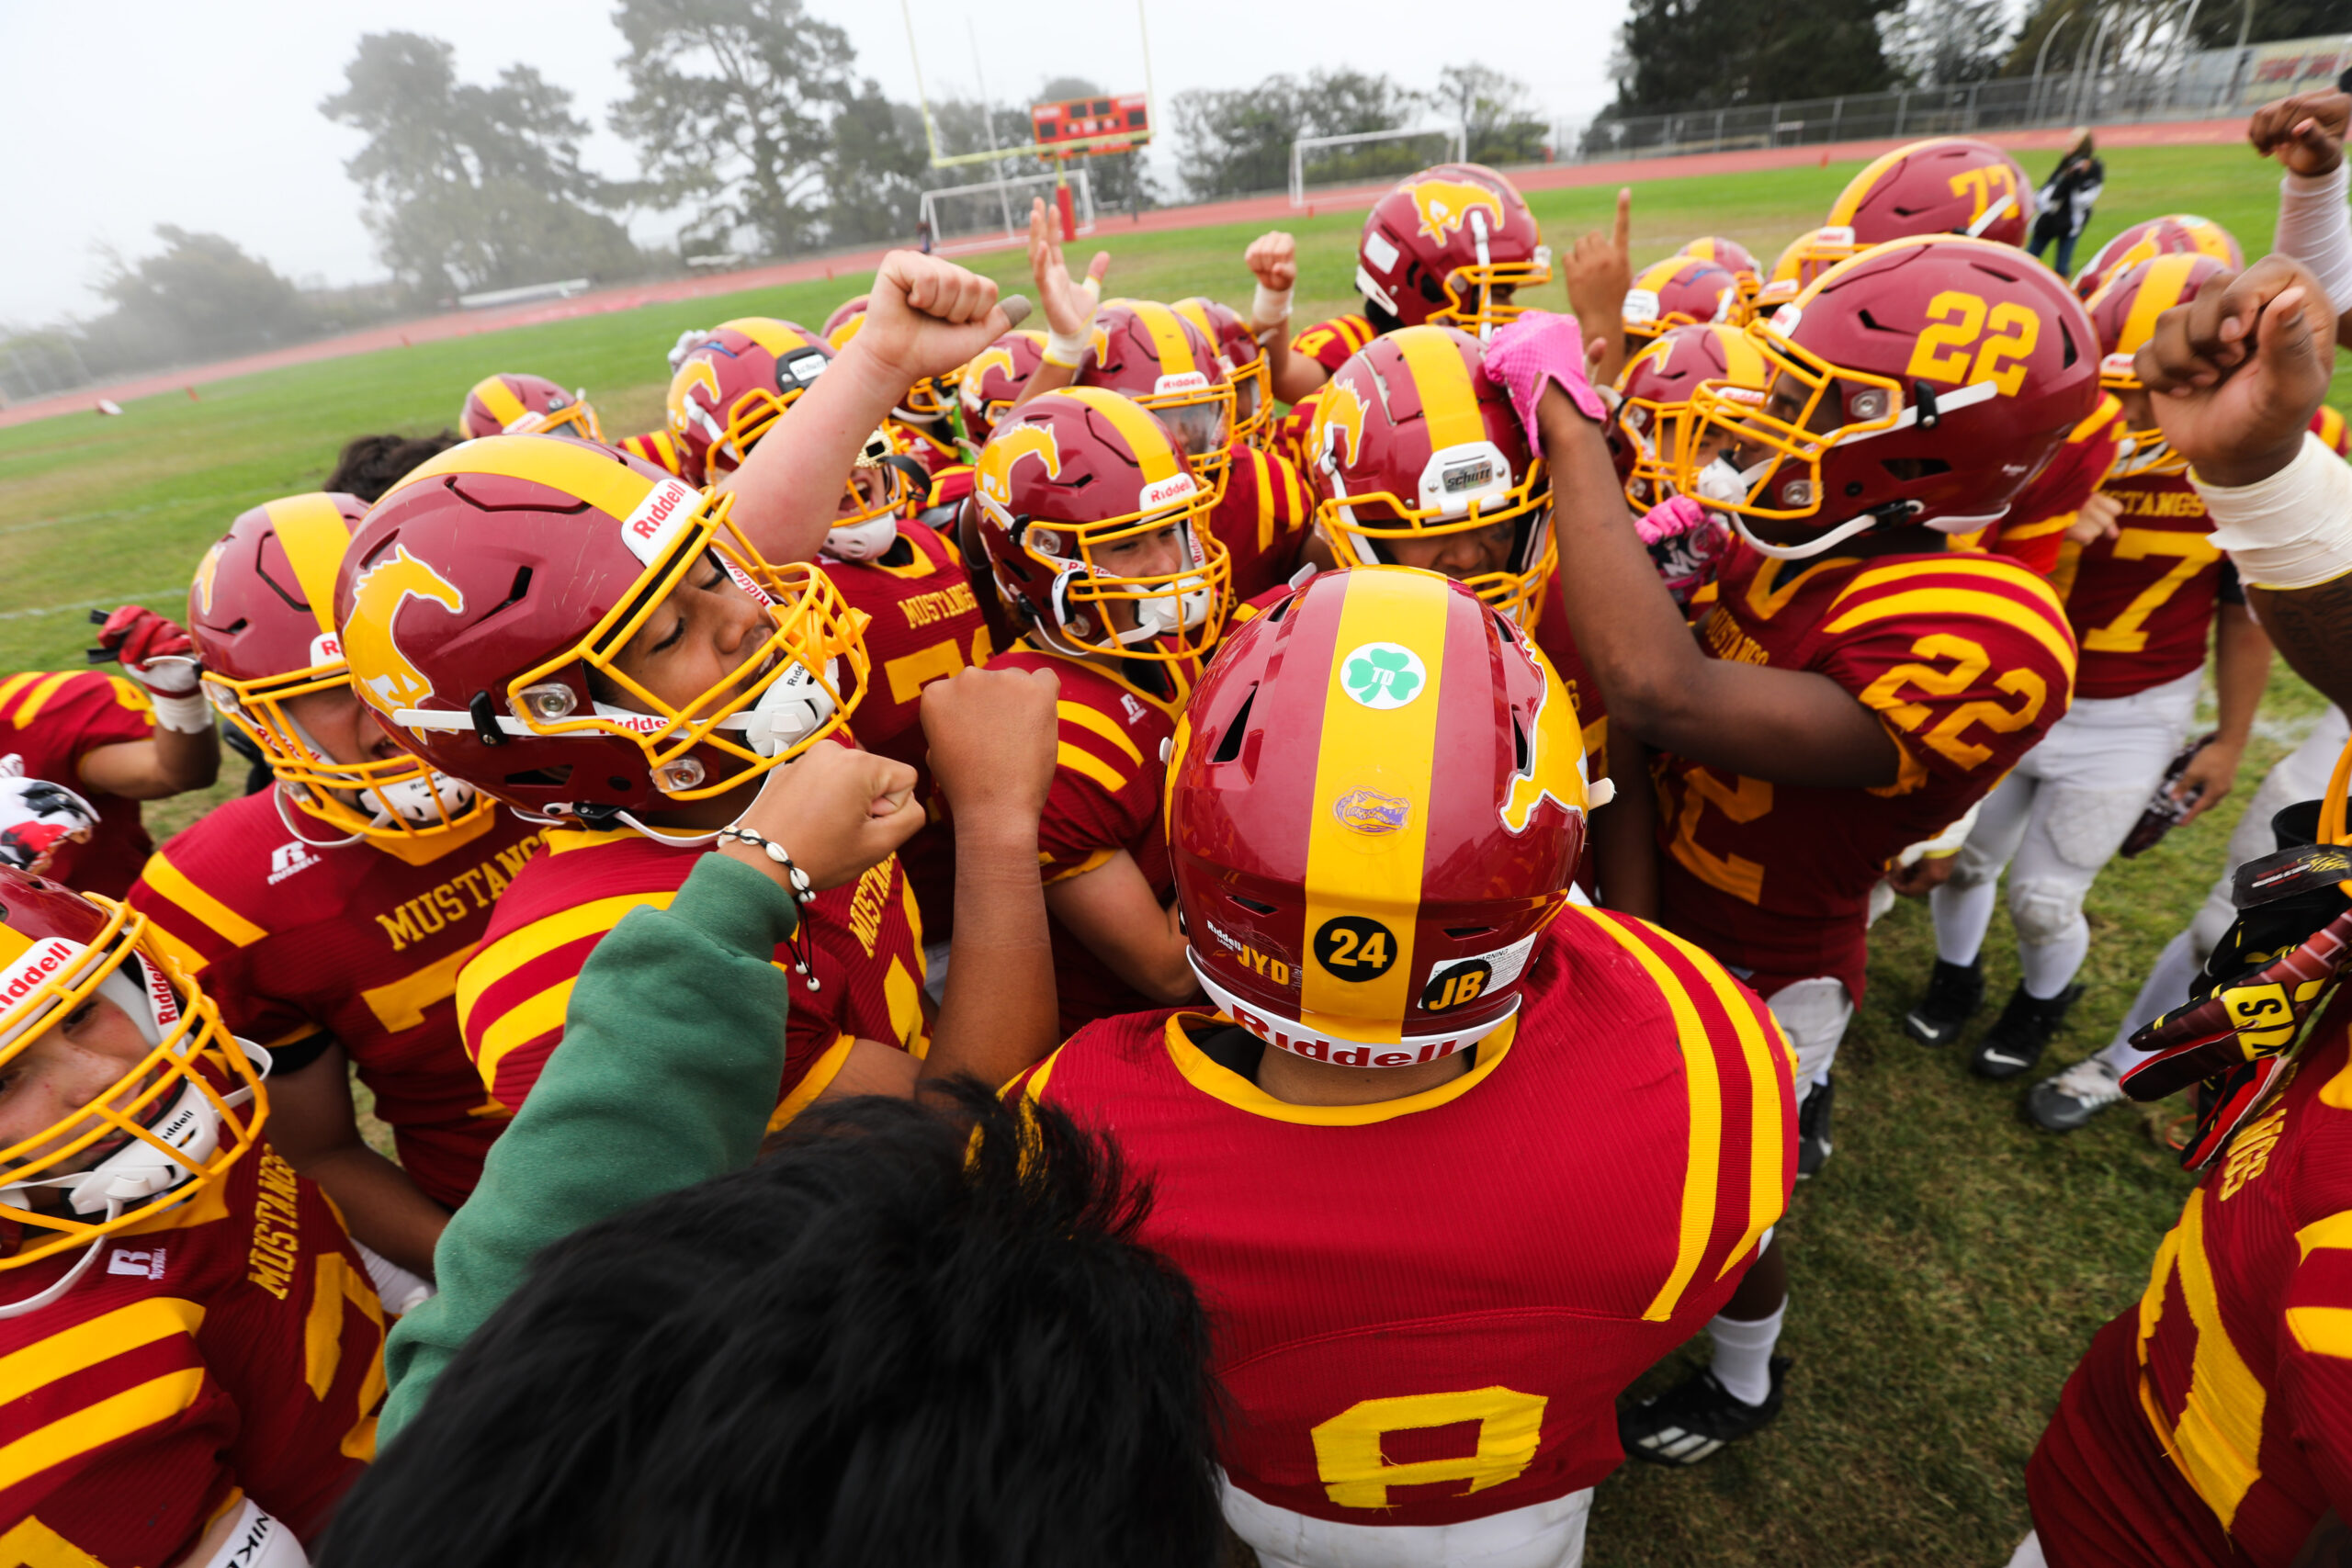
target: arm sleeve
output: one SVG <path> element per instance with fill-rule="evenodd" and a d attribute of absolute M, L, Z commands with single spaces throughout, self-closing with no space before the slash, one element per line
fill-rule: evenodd
<path fill-rule="evenodd" d="M 719 854 L 705 855 L 668 909 L 633 909 L 589 956 L 571 998 L 564 1035 L 530 1097 L 490 1153 L 481 1185 L 443 1234 L 434 1258 L 439 1293 L 401 1320 L 386 1351 L 390 1390 L 379 1434 L 387 1441 L 424 1405 L 434 1380 L 471 1334 L 520 1283 L 537 1252 L 577 1229 L 652 1198 L 750 1165 L 764 1132 L 784 1064 L 788 988 L 773 952 L 795 930 L 797 910 L 789 897 L 761 873 Z"/>
<path fill-rule="evenodd" d="M 2346 207 L 2347 181 L 2352 181 L 2352 163 L 2343 163 L 2329 174 L 2311 178 L 2290 173 L 2282 177 L 2273 249 L 2311 267 L 2339 313 L 2352 307 L 2352 213 Z"/>

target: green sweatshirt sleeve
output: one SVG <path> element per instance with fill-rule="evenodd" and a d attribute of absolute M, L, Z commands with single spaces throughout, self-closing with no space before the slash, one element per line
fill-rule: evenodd
<path fill-rule="evenodd" d="M 629 912 L 592 952 L 573 989 L 562 1039 L 524 1105 L 490 1153 L 480 1186 L 447 1224 L 435 1250 L 437 1293 L 397 1323 L 385 1348 L 390 1391 L 379 1425 L 379 1445 L 389 1443 L 424 1404 L 434 1381 L 468 1338 L 521 1282 L 534 1256 L 555 1240 L 642 1201 L 751 1165 L 763 1137 L 783 1069 L 789 982 L 772 954 L 795 928 L 797 909 L 787 894 L 759 871 L 716 852 L 704 856 L 666 911 L 646 907 Z"/>

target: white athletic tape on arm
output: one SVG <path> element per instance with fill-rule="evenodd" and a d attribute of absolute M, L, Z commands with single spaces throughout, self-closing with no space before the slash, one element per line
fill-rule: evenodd
<path fill-rule="evenodd" d="M 1066 336 L 1054 330 L 1048 321 L 1047 343 L 1043 357 L 1045 363 L 1063 368 L 1076 368 L 1080 365 L 1091 344 L 1091 331 L 1097 312 L 1101 292 L 1101 280 L 1090 275 L 1079 286 L 1088 296 L 1086 315 L 1072 333 Z"/>
<path fill-rule="evenodd" d="M 1250 324 L 1253 333 L 1279 325 L 1289 319 L 1293 306 L 1293 289 L 1272 289 L 1261 282 L 1257 284 L 1250 313 Z"/>
<path fill-rule="evenodd" d="M 157 723 L 164 728 L 181 733 L 198 734 L 210 730 L 214 723 L 214 716 L 207 698 L 199 692 L 179 694 L 151 691 L 149 694 Z"/>
<path fill-rule="evenodd" d="M 2211 486 L 2190 475 L 2214 525 L 2211 542 L 2229 555 L 2247 584 L 2270 589 L 2289 590 L 2312 586 L 2352 571 L 2352 467 L 2340 458 L 2315 434 L 2308 433 L 2295 459 L 2271 477 L 2244 487 Z"/>
<path fill-rule="evenodd" d="M 291 1529 L 247 1498 L 240 1504 L 238 1516 L 220 1549 L 202 1564 L 190 1564 L 188 1568 L 309 1568 L 310 1559 Z"/>
<path fill-rule="evenodd" d="M 2346 206 L 2347 181 L 2352 181 L 2352 163 L 2345 163 L 2327 175 L 2309 178 L 2290 172 L 2282 179 L 2274 247 L 2277 252 L 2302 262 L 2315 276 L 2332 301 L 2352 300 L 2352 212 Z"/>

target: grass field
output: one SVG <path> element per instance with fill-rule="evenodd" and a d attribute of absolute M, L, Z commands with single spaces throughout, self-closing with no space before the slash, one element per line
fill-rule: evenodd
<path fill-rule="evenodd" d="M 2188 1183 L 2161 1137 L 2174 1108 L 2114 1111 L 2074 1137 L 2037 1134 L 2016 1113 L 2018 1092 L 1971 1079 L 1960 1055 L 1922 1051 L 1896 1029 L 1933 956 L 1924 907 L 1904 904 L 1874 931 L 1871 988 L 1840 1056 L 1837 1156 L 1798 1195 L 1786 1225 L 1794 1286 L 1783 1349 L 1797 1359 L 1787 1414 L 1774 1431 L 1687 1473 L 1629 1467 L 1600 1489 L 1589 1560 L 1603 1568 L 1682 1564 L 2001 1564 L 2027 1527 L 2021 1470 L 2062 1382 L 2095 1327 L 2138 1298 L 2156 1240 L 2174 1220 Z M 862 280 L 842 280 L 665 306 L 302 367 L 132 404 L 121 419 L 76 416 L 0 430 L 0 670 L 74 667 L 88 639 L 83 609 L 136 599 L 176 615 L 199 551 L 243 507 L 320 484 L 341 441 L 363 431 L 430 431 L 451 422 L 469 382 L 493 370 L 533 370 L 589 389 L 611 434 L 650 427 L 660 412 L 664 350 L 681 329 L 752 312 L 818 321 Z M 2055 1056 L 2067 1062 L 2100 1045 L 2154 955 L 2201 899 L 2242 799 L 2321 705 L 2315 694 L 2280 669 L 2235 799 L 2136 863 L 2117 863 L 2094 893 L 2088 989 Z M 1729 233 L 1767 257 L 1821 215 L 1854 164 L 1637 185 L 1634 199 L 1637 263 L 1703 232 Z M 2198 210 L 2232 227 L 2256 254 L 2267 247 L 2276 180 L 2242 148 L 2120 150 L 2084 253 L 2125 223 L 2165 210 Z M 1200 292 L 1245 302 L 1244 227 L 1122 238 L 1114 220 L 1103 226 L 1114 292 L 1162 299 Z M 1298 323 L 1349 307 L 1356 211 L 1298 221 L 1304 262 Z M 1605 218 L 1611 190 L 1540 192 L 1533 203 L 1555 248 Z M 2016 978 L 2006 914 L 1988 940 L 1992 1012 Z M 159 829 L 187 821 L 208 802 L 191 796 L 150 811 Z M 1021 257 L 1004 253 L 977 265 L 1018 287 Z"/>

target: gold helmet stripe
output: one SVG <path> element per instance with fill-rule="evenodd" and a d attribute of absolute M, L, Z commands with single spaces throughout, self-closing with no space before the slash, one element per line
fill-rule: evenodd
<path fill-rule="evenodd" d="M 406 475 L 384 499 L 413 485 L 447 474 L 485 474 L 504 476 L 547 485 L 619 519 L 628 518 L 656 483 L 676 483 L 667 474 L 652 479 L 598 447 L 580 443 L 525 435 L 487 437 L 447 449 Z"/>
<path fill-rule="evenodd" d="M 721 330 L 730 328 L 741 333 L 779 358 L 791 352 L 810 347 L 818 340 L 780 320 L 763 317 L 739 318 L 721 324 Z"/>
<path fill-rule="evenodd" d="M 1947 138 L 1934 138 L 1907 144 L 1880 155 L 1851 179 L 1837 199 L 1825 220 L 1825 227 L 1849 227 L 1863 199 L 1876 188 L 1880 177 L 1899 163 L 1914 153 L 1942 143 Z"/>
<path fill-rule="evenodd" d="M 1162 374 L 1207 373 L 1207 367 L 1196 363 L 1181 318 L 1172 308 L 1157 302 L 1138 301 L 1131 305 L 1136 319 L 1149 334 L 1159 360 Z M 1204 333 L 1214 340 L 1214 333 Z"/>
<path fill-rule="evenodd" d="M 1724 358 L 1726 367 L 1724 378 L 1732 386 L 1760 390 L 1768 388 L 1771 378 L 1770 369 L 1753 341 L 1738 327 L 1713 326 L 1713 330 Z"/>
<path fill-rule="evenodd" d="M 334 604 L 336 574 L 351 536 L 337 501 L 326 493 L 311 493 L 268 502 L 265 509 L 322 633 L 334 635 Z"/>
<path fill-rule="evenodd" d="M 1319 1016 L 1346 1020 L 1349 1037 L 1373 1043 L 1398 1040 L 1413 997 L 1414 938 L 1420 900 L 1435 764 L 1442 677 L 1451 592 L 1428 573 L 1385 568 L 1348 572 L 1327 693 L 1310 808 L 1301 1002 L 1307 1022 Z M 1412 649 L 1427 673 L 1427 687 L 1398 705 L 1378 710 L 1351 696 L 1345 683 L 1351 653 L 1372 642 Z M 1328 921 L 1346 916 L 1375 921 L 1395 947 L 1380 975 L 1362 981 L 1342 978 L 1351 966 L 1369 974 L 1374 964 L 1326 967 L 1314 939 Z M 1362 787 L 1408 802 L 1403 826 L 1375 837 L 1347 828 L 1330 807 L 1341 795 Z"/>
<path fill-rule="evenodd" d="M 1125 395 L 1101 388 L 1064 388 L 1059 395 L 1076 399 L 1103 416 L 1136 458 L 1146 485 L 1170 479 L 1181 471 L 1182 464 L 1168 431 L 1157 416 Z"/>
<path fill-rule="evenodd" d="M 2197 252 L 2163 254 L 2149 262 L 2120 333 L 2116 353 L 2134 354 L 2151 339 L 2156 320 L 2163 312 L 2176 305 L 2194 266 L 2209 258 Z"/>
<path fill-rule="evenodd" d="M 1653 263 L 1634 279 L 1634 288 L 1657 292 L 1671 282 L 1680 268 L 1696 259 L 1703 259 L 1686 254 L 1678 254 Z"/>
<path fill-rule="evenodd" d="M 1420 397 L 1431 451 L 1487 439 L 1472 376 L 1453 337 L 1442 327 L 1406 328 L 1389 335 L 1400 351 Z"/>
<path fill-rule="evenodd" d="M 472 396 L 480 400 L 503 430 L 530 411 L 508 385 L 503 376 L 495 375 L 482 379 L 472 389 Z"/>

